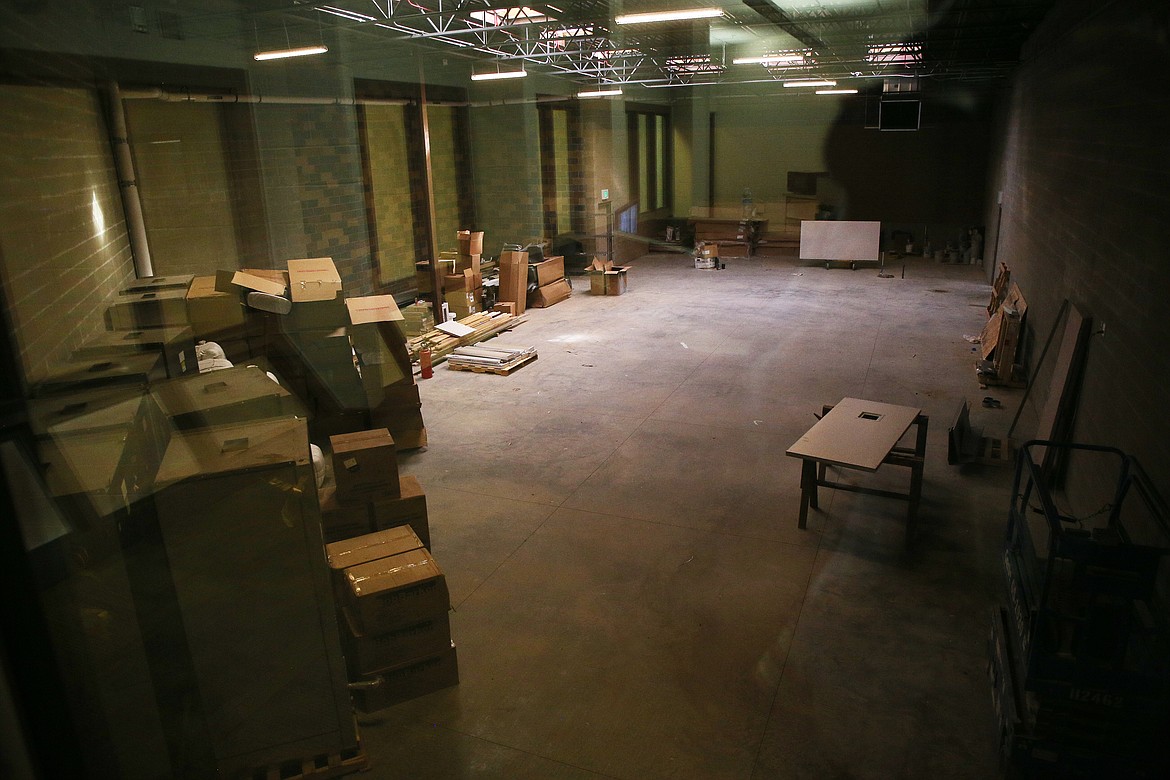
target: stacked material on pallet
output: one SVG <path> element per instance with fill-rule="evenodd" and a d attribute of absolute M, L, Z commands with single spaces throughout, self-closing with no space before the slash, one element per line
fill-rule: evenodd
<path fill-rule="evenodd" d="M 457 347 L 474 344 L 522 322 L 524 318 L 494 311 L 477 313 L 456 321 L 473 329 L 472 333 L 459 337 L 453 336 L 436 329 L 409 340 L 408 347 L 411 355 L 416 358 L 422 348 L 430 348 L 434 362 L 444 359 Z"/>
<path fill-rule="evenodd" d="M 522 364 L 536 357 L 536 348 L 532 346 L 527 347 L 507 345 L 494 344 L 483 346 L 459 346 L 448 357 L 448 366 L 452 369 L 479 370 L 494 372 L 505 372 Z"/>

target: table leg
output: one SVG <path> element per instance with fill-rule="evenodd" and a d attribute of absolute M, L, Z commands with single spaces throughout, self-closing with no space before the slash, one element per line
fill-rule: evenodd
<path fill-rule="evenodd" d="M 798 528 L 806 529 L 808 510 L 811 505 L 815 510 L 818 506 L 817 498 L 816 465 L 815 461 L 804 459 L 802 463 L 801 482 L 801 500 L 798 524 Z"/>
<path fill-rule="evenodd" d="M 926 447 L 928 418 L 924 415 L 919 415 L 917 422 L 917 433 L 915 450 L 916 462 L 911 467 L 911 479 L 906 531 L 906 546 L 910 546 L 914 536 L 922 486 Z"/>

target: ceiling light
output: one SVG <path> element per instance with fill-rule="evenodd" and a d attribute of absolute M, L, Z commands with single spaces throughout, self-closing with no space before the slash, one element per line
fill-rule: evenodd
<path fill-rule="evenodd" d="M 818 89 L 814 94 L 823 95 L 833 95 L 854 94 L 858 93 L 858 89 Z"/>
<path fill-rule="evenodd" d="M 783 86 L 787 88 L 800 87 L 836 87 L 836 81 L 827 80 L 805 79 L 807 80 L 784 81 Z"/>
<path fill-rule="evenodd" d="M 804 54 L 782 54 L 780 55 L 769 55 L 737 58 L 733 59 L 733 64 L 760 64 L 767 65 L 798 64 L 804 61 Z"/>
<path fill-rule="evenodd" d="M 597 98 L 611 96 L 619 96 L 623 94 L 622 90 L 618 87 L 613 89 L 603 89 L 578 92 L 576 96 L 579 98 Z"/>
<path fill-rule="evenodd" d="M 322 54 L 328 52 L 328 47 L 320 45 L 259 52 L 254 55 L 254 60 L 261 61 L 284 58 Z"/>
<path fill-rule="evenodd" d="M 619 15 L 614 18 L 615 24 L 634 24 L 665 21 L 675 21 L 717 17 L 722 16 L 722 8 L 701 8 L 696 9 Z"/>
<path fill-rule="evenodd" d="M 470 78 L 474 81 L 509 79 L 526 77 L 527 73 L 523 68 L 518 70 L 502 71 L 493 71 L 478 73 L 472 73 Z"/>

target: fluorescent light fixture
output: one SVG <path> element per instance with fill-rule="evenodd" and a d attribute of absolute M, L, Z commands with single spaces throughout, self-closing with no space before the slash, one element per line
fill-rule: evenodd
<path fill-rule="evenodd" d="M 614 88 L 610 89 L 604 89 L 584 91 L 578 92 L 576 96 L 579 98 L 597 98 L 611 96 L 619 96 L 623 94 L 622 90 L 619 88 Z"/>
<path fill-rule="evenodd" d="M 834 95 L 855 94 L 859 93 L 857 89 L 846 89 L 820 89 L 816 90 L 815 94 L 822 95 Z"/>
<path fill-rule="evenodd" d="M 472 73 L 470 78 L 474 81 L 493 80 L 521 78 L 526 77 L 527 73 L 523 68 L 518 70 L 504 71 L 492 71 L 480 73 Z"/>
<path fill-rule="evenodd" d="M 804 62 L 804 54 L 781 54 L 779 55 L 768 55 L 762 56 L 742 57 L 733 59 L 733 64 L 753 64 L 774 65 L 780 65 L 799 64 Z"/>
<path fill-rule="evenodd" d="M 805 80 L 784 81 L 783 86 L 787 88 L 804 87 L 835 87 L 837 82 L 829 80 L 805 79 Z"/>
<path fill-rule="evenodd" d="M 676 21 L 718 17 L 723 15 L 722 8 L 699 8 L 686 10 L 666 11 L 619 15 L 614 18 L 615 24 L 635 24 L 666 21 Z"/>
<path fill-rule="evenodd" d="M 326 53 L 329 51 L 327 46 L 322 45 L 257 52 L 254 56 L 254 60 L 259 61 L 263 61 L 284 58 L 306 56 Z"/>

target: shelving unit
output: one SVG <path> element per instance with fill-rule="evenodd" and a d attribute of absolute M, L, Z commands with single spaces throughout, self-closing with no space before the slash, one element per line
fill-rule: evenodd
<path fill-rule="evenodd" d="M 1022 448 L 1017 464 L 1003 558 L 1007 603 L 994 612 L 989 642 L 989 667 L 1005 760 L 1031 777 L 1164 777 L 1170 774 L 1170 751 L 1165 738 L 1170 722 L 1170 639 L 1165 610 L 1170 574 L 1165 560 L 1170 548 L 1165 506 L 1135 461 L 1117 449 L 1086 445 L 1031 442 Z M 1069 508 L 1072 498 L 1057 496 L 1040 464 L 1049 449 L 1059 449 L 1064 457 L 1090 461 L 1103 481 L 1096 492 L 1078 484 L 1077 505 L 1096 508 L 1083 513 Z"/>

